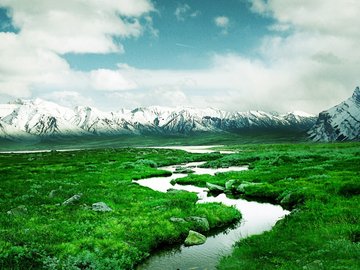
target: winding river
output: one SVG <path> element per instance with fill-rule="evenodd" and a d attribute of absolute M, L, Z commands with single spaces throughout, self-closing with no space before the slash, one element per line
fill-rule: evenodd
<path fill-rule="evenodd" d="M 230 255 L 234 244 L 241 239 L 256 234 L 260 234 L 265 231 L 270 230 L 275 223 L 289 213 L 280 206 L 274 205 L 267 203 L 261 203 L 239 199 L 231 199 L 226 197 L 225 194 L 221 194 L 216 197 L 208 196 L 208 189 L 198 187 L 191 185 L 171 185 L 171 180 L 187 176 L 187 174 L 177 174 L 173 173 L 170 177 L 157 177 L 133 181 L 141 185 L 162 192 L 167 192 L 168 189 L 184 190 L 197 193 L 199 199 L 198 203 L 218 202 L 230 206 L 235 206 L 242 214 L 242 220 L 232 228 L 228 229 L 213 236 L 208 237 L 206 242 L 202 245 L 188 247 L 181 245 L 155 253 L 151 257 L 136 269 L 140 270 L 147 269 L 181 269 L 215 269 L 222 256 Z M 192 169 L 195 174 L 208 174 L 213 175 L 216 173 L 247 170 L 247 166 L 215 169 L 207 168 L 199 168 L 205 162 L 192 162 L 194 163 L 181 164 L 181 167 L 187 167 Z M 160 168 L 158 168 L 174 172 L 179 165 L 174 165 Z"/>

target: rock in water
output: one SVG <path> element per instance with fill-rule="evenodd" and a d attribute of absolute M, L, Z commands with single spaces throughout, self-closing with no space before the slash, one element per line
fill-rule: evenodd
<path fill-rule="evenodd" d="M 99 202 L 92 204 L 92 210 L 98 212 L 110 212 L 113 210 L 110 207 L 103 202 Z"/>
<path fill-rule="evenodd" d="M 220 193 L 224 191 L 224 187 L 214 184 L 213 184 L 206 182 L 206 185 L 210 192 L 216 192 Z"/>
<path fill-rule="evenodd" d="M 82 196 L 81 192 L 80 194 L 77 194 L 68 199 L 61 204 L 64 205 L 69 205 L 74 204 L 74 203 L 79 201 Z"/>
<path fill-rule="evenodd" d="M 195 172 L 191 169 L 186 167 L 179 166 L 178 168 L 177 166 L 174 172 L 174 173 L 183 174 L 188 174 L 193 173 Z"/>
<path fill-rule="evenodd" d="M 225 184 L 225 190 L 228 191 L 233 191 L 231 190 L 235 189 L 234 185 L 236 181 L 237 180 L 232 179 L 230 180 L 228 180 Z"/>
<path fill-rule="evenodd" d="M 197 232 L 190 230 L 188 235 L 186 239 L 185 240 L 184 244 L 187 246 L 198 245 L 204 244 L 206 241 L 206 237 L 203 235 Z"/>

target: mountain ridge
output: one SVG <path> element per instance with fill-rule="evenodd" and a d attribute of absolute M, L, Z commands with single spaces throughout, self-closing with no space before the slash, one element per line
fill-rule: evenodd
<path fill-rule="evenodd" d="M 356 87 L 351 97 L 337 105 L 331 108 L 320 113 L 316 122 L 314 126 L 310 129 L 308 133 L 310 138 L 315 141 L 323 141 L 327 142 L 334 141 L 360 140 L 360 88 Z"/>
<path fill-rule="evenodd" d="M 33 100 L 16 100 L 7 104 L 0 104 L 0 137 L 11 139 L 22 138 L 33 138 L 53 136 L 78 136 L 93 135 L 97 136 L 112 135 L 169 134 L 190 134 L 194 132 L 238 132 L 242 130 L 257 129 L 287 129 L 305 131 L 316 122 L 316 117 L 303 112 L 291 112 L 286 114 L 270 113 L 260 111 L 230 112 L 212 108 L 200 109 L 185 107 L 178 107 L 174 108 L 157 106 L 141 107 L 130 110 L 121 109 L 114 112 L 104 112 L 94 107 L 86 106 L 77 106 L 72 109 L 47 101 L 38 98 Z"/>

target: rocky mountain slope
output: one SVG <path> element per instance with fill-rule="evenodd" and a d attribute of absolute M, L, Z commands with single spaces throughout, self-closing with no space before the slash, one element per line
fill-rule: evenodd
<path fill-rule="evenodd" d="M 254 130 L 285 129 L 303 131 L 308 130 L 316 121 L 315 117 L 302 112 L 293 112 L 281 115 L 274 113 L 268 113 L 259 111 L 239 112 L 228 112 L 211 108 L 207 109 L 156 107 L 158 106 L 139 108 L 132 110 L 122 110 L 114 112 L 104 112 L 92 107 L 79 106 L 72 109 L 39 99 L 34 100 L 22 100 L 0 105 L 0 138 L 17 139 L 53 136 L 115 135 L 126 134 L 158 134 L 162 135 L 175 134 L 189 134 L 195 132 L 239 132 L 245 130 Z"/>
<path fill-rule="evenodd" d="M 356 140 L 360 140 L 360 89 L 358 86 L 354 92 L 352 96 L 348 99 L 340 104 L 320 113 L 315 125 L 310 129 L 309 134 L 310 138 L 316 141 L 335 141 Z"/>

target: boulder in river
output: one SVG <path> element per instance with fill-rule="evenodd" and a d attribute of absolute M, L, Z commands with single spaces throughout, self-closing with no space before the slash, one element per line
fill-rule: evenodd
<path fill-rule="evenodd" d="M 109 212 L 113 211 L 110 207 L 103 202 L 99 202 L 92 204 L 92 210 L 98 212 Z"/>
<path fill-rule="evenodd" d="M 177 166 L 174 172 L 174 173 L 183 174 L 187 174 L 194 173 L 194 171 L 190 168 L 179 166 L 178 168 Z"/>
<path fill-rule="evenodd" d="M 206 182 L 206 186 L 209 190 L 211 192 L 215 193 L 219 193 L 224 192 L 225 188 L 221 186 L 214 184 L 213 184 Z"/>
<path fill-rule="evenodd" d="M 185 218 L 186 221 L 191 222 L 193 223 L 195 228 L 202 231 L 208 231 L 210 230 L 210 226 L 208 220 L 206 218 L 202 217 L 194 216 L 190 216 Z"/>
<path fill-rule="evenodd" d="M 184 244 L 187 246 L 198 245 L 204 244 L 206 241 L 206 237 L 203 235 L 195 231 L 190 230 L 188 235 L 186 239 L 185 240 Z"/>
<path fill-rule="evenodd" d="M 225 184 L 225 191 L 233 191 L 231 190 L 235 189 L 235 185 L 234 185 L 236 181 L 235 179 L 230 179 L 232 180 L 228 180 Z"/>
<path fill-rule="evenodd" d="M 77 194 L 71 197 L 62 203 L 62 205 L 71 205 L 79 201 L 82 196 L 82 193 L 78 194 Z"/>

